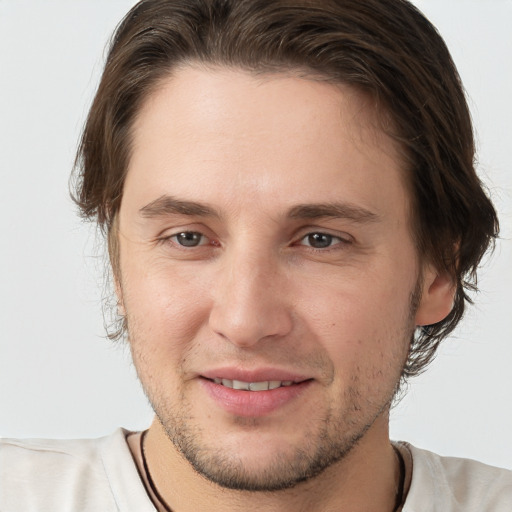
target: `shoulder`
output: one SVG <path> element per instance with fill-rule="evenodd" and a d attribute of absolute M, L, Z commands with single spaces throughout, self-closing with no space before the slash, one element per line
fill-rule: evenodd
<path fill-rule="evenodd" d="M 411 485 L 404 508 L 404 512 L 428 511 L 433 512 L 510 512 L 512 508 L 512 471 L 487 465 L 473 460 L 453 457 L 444 457 L 428 451 L 405 444 L 412 454 L 413 462 L 413 471 Z"/>
<path fill-rule="evenodd" d="M 99 439 L 64 440 L 44 439 L 0 439 L 0 452 L 2 456 L 0 470 L 12 472 L 16 469 L 27 470 L 34 473 L 41 464 L 46 467 L 56 466 L 60 468 L 73 469 L 84 465 L 89 466 L 99 459 Z"/>
<path fill-rule="evenodd" d="M 50 440 L 36 439 L 30 440 L 0 439 L 0 508 L 1 512 L 61 511 L 78 510 L 82 511 L 97 510 L 107 511 L 122 510 L 118 505 L 118 494 L 122 494 L 121 499 L 126 499 L 126 492 L 122 487 L 128 485 L 140 486 L 140 480 L 126 443 L 124 429 L 119 429 L 111 435 L 97 439 L 65 440 Z"/>

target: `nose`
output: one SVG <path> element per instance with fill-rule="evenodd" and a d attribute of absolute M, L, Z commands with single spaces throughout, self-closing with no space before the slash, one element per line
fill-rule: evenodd
<path fill-rule="evenodd" d="M 212 291 L 213 301 L 209 319 L 211 330 L 241 348 L 249 348 L 264 340 L 277 339 L 286 335 L 292 330 L 293 321 L 291 306 L 287 298 L 286 277 L 276 258 L 269 255 L 251 254 L 244 250 L 235 252 L 223 262 Z"/>

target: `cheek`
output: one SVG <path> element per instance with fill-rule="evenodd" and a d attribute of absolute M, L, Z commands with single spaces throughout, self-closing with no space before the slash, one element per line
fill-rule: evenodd
<path fill-rule="evenodd" d="M 310 299 L 303 302 L 301 316 L 308 325 L 308 330 L 314 333 L 330 356 L 337 368 L 349 368 L 378 365 L 385 365 L 387 361 L 402 360 L 407 353 L 409 342 L 414 326 L 411 316 L 411 296 L 414 286 L 409 276 L 396 277 L 396 282 L 379 280 L 378 275 L 368 272 L 365 277 L 356 280 L 340 279 L 332 279 L 321 287 L 317 285 L 315 294 L 309 290 Z"/>
<path fill-rule="evenodd" d="M 207 318 L 209 309 L 206 280 L 200 279 L 196 272 L 183 270 L 179 272 L 154 262 L 150 265 L 141 265 L 137 262 L 130 261 L 125 263 L 122 284 L 123 301 L 126 312 L 130 337 L 133 343 L 143 342 L 151 346 L 153 351 L 175 352 L 179 354 L 195 336 Z"/>

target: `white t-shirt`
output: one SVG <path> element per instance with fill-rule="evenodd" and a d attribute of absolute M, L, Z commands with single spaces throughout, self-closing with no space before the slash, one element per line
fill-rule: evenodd
<path fill-rule="evenodd" d="M 110 436 L 88 440 L 0 440 L 0 512 L 155 512 L 155 508 L 147 495 L 126 441 L 127 430 L 119 429 Z M 406 444 L 412 453 L 413 463 L 412 481 L 403 512 L 512 512 L 512 471 L 491 467 L 475 461 L 457 458 L 442 457 Z"/>

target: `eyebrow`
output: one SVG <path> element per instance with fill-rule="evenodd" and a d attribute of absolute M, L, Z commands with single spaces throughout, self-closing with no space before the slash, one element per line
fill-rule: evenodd
<path fill-rule="evenodd" d="M 209 217 L 220 217 L 219 213 L 213 208 L 207 205 L 191 201 L 180 200 L 168 195 L 163 195 L 140 209 L 139 211 L 142 216 L 146 218 L 155 218 L 178 214 L 180 215 Z"/>
<path fill-rule="evenodd" d="M 362 207 L 348 203 L 335 203 L 308 204 L 298 205 L 290 209 L 288 213 L 289 217 L 295 219 L 302 219 L 341 218 L 363 224 L 378 222 L 382 217 L 376 213 Z"/>
<path fill-rule="evenodd" d="M 348 203 L 335 203 L 304 204 L 300 204 L 293 207 L 287 212 L 287 217 L 294 219 L 304 219 L 341 218 L 360 223 L 371 223 L 376 222 L 381 219 L 378 214 L 359 206 Z M 168 195 L 163 195 L 140 209 L 139 212 L 145 218 L 154 218 L 172 215 L 179 215 L 220 218 L 220 213 L 214 208 L 208 205 L 191 201 L 181 200 Z"/>

